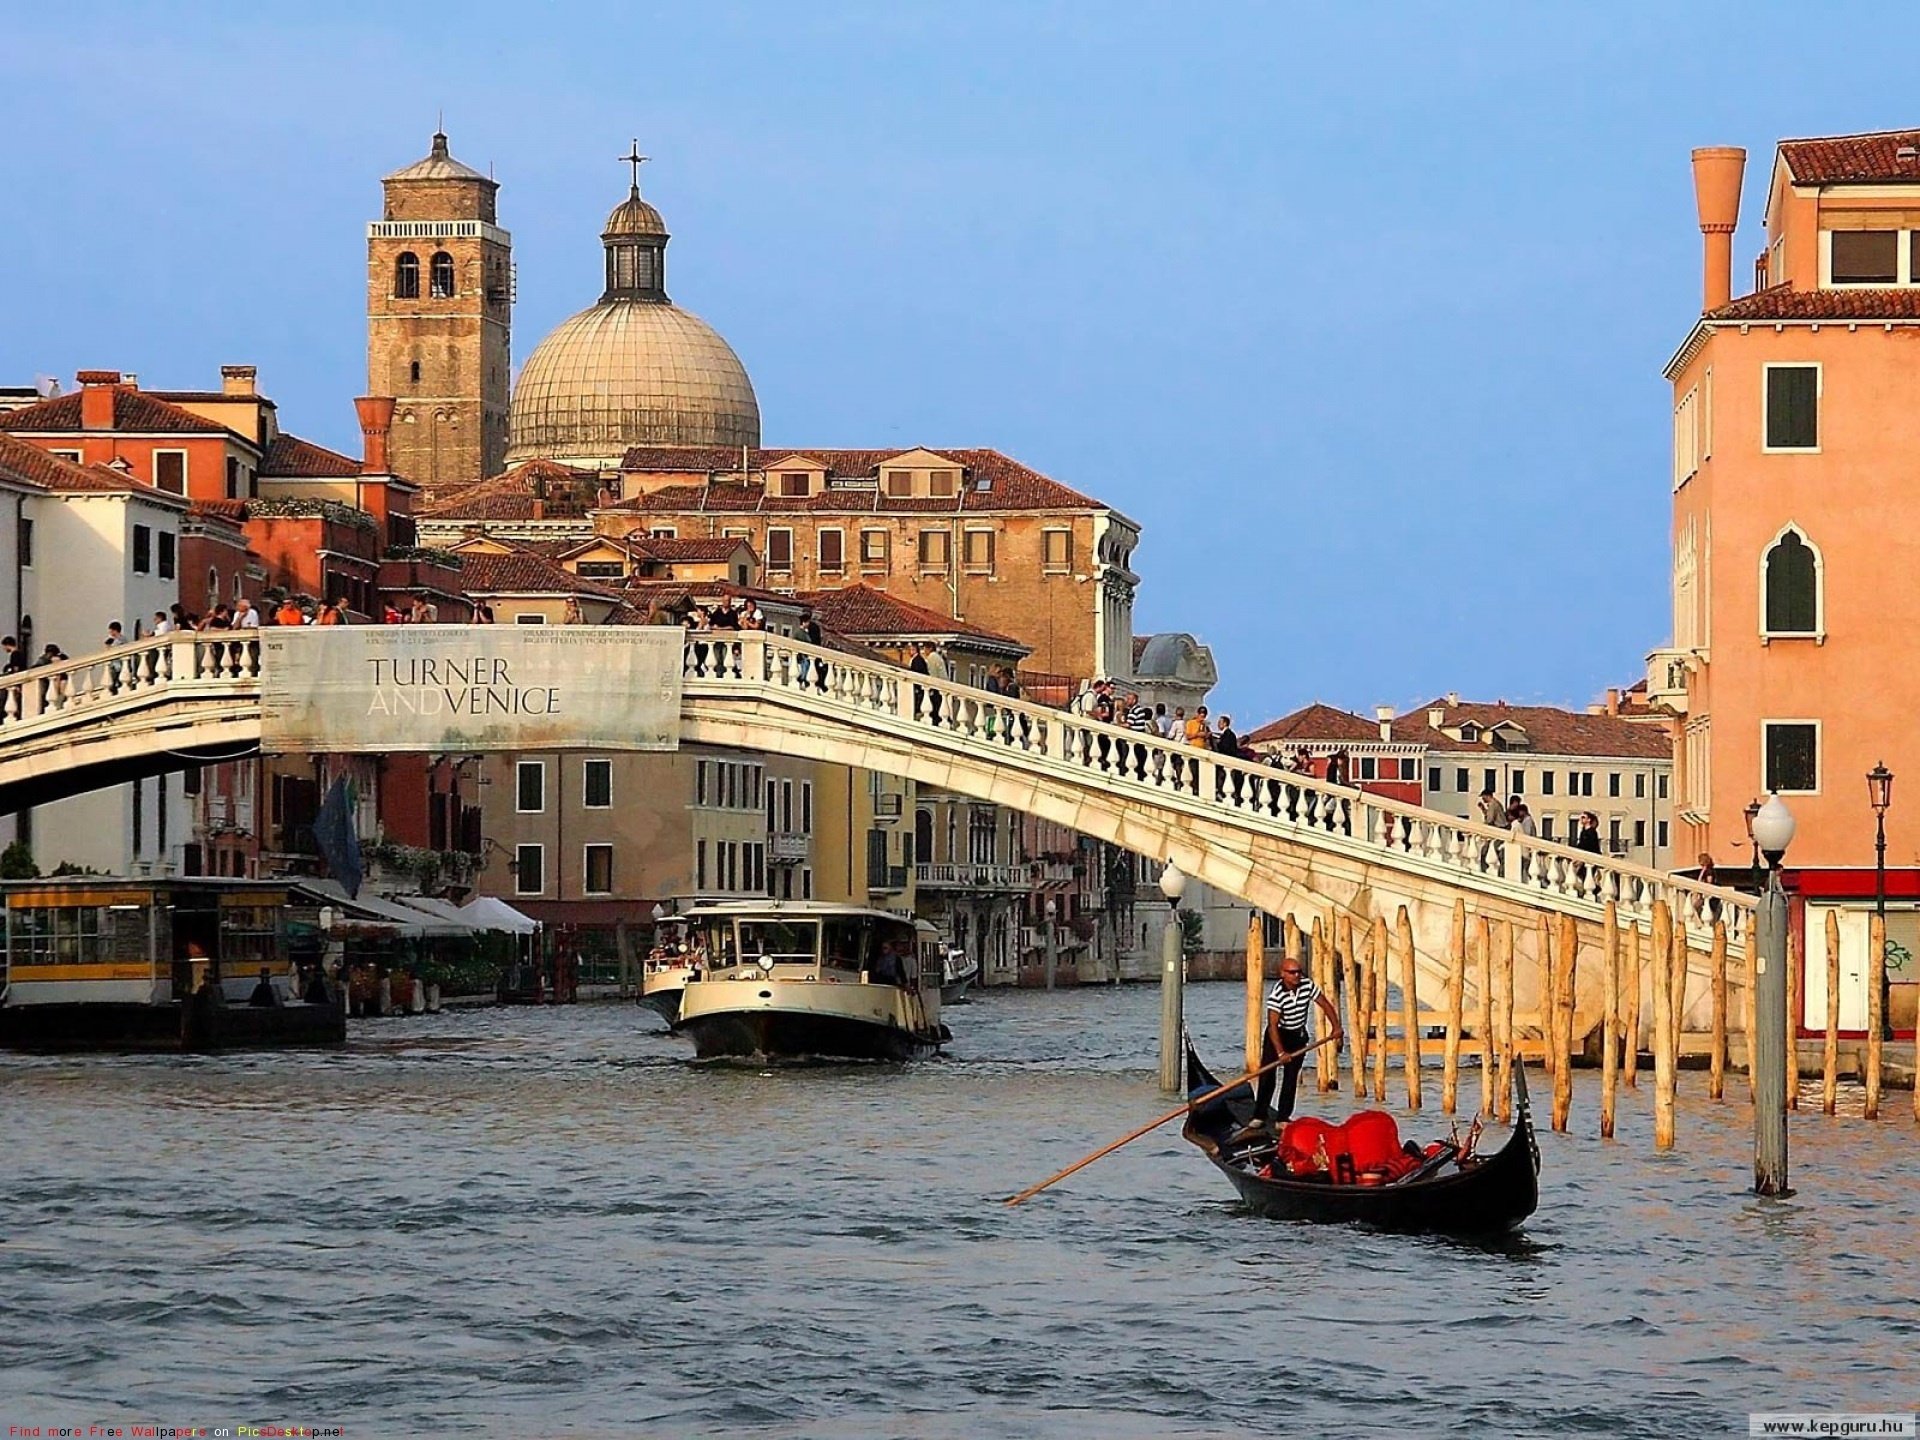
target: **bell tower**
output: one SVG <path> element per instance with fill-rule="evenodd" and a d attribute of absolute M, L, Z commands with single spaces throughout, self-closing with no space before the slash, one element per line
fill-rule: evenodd
<path fill-rule="evenodd" d="M 368 226 L 368 394 L 396 399 L 389 451 L 392 472 L 419 485 L 435 489 L 477 481 L 504 470 L 508 435 L 512 278 L 510 234 L 496 225 L 497 182 L 450 157 L 447 135 L 435 132 L 429 156 L 384 177 L 384 217 Z"/>

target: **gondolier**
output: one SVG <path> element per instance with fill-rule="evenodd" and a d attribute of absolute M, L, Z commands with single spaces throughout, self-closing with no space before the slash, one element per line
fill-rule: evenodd
<path fill-rule="evenodd" d="M 1270 1068 L 1260 1075 L 1250 1127 L 1292 1118 L 1304 1048 L 1310 1043 L 1313 1011 L 1316 1005 L 1327 1019 L 1332 1046 L 1337 1054 L 1344 1037 L 1337 1009 L 1314 981 L 1306 977 L 1300 960 L 1291 956 L 1283 960 L 1279 978 L 1267 995 L 1265 1009 L 1266 1023 L 1261 1062 L 1267 1066 L 1284 1053 L 1293 1056 L 1283 1067 L 1277 1113 L 1268 1108 L 1274 1092 L 1276 1071 Z"/>

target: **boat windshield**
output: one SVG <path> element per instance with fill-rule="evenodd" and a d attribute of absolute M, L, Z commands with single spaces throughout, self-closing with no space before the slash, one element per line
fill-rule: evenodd
<path fill-rule="evenodd" d="M 865 920 L 832 918 L 825 921 L 825 963 L 829 968 L 855 973 L 866 967 L 868 928 Z"/>
<path fill-rule="evenodd" d="M 820 924 L 812 920 L 742 920 L 739 924 L 740 952 L 743 957 L 765 963 L 816 963 Z"/>
<path fill-rule="evenodd" d="M 716 968 L 732 967 L 736 962 L 734 928 L 732 920 L 715 918 L 707 920 L 700 925 L 694 949 L 687 962 L 697 966 Z"/>

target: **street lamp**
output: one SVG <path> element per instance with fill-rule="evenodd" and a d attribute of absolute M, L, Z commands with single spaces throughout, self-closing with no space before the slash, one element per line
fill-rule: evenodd
<path fill-rule="evenodd" d="M 1780 875 L 1781 862 L 1797 828 L 1793 816 L 1776 794 L 1753 814 L 1751 827 L 1754 843 L 1768 862 L 1767 882 L 1758 911 L 1754 943 L 1756 950 L 1755 1035 L 1749 1039 L 1749 1062 L 1755 1081 L 1755 1194 L 1784 1197 L 1792 1193 L 1788 1183 L 1787 1086 L 1799 1080 L 1786 1074 L 1787 994 L 1787 901 Z"/>
<path fill-rule="evenodd" d="M 1743 813 L 1751 852 L 1750 866 L 1755 889 L 1760 888 L 1761 876 L 1761 863 L 1758 843 L 1755 837 L 1755 821 L 1762 808 L 1761 802 L 1755 797 Z"/>
<path fill-rule="evenodd" d="M 1057 967 L 1057 936 L 1055 930 L 1057 903 L 1054 896 L 1048 895 L 1043 901 L 1044 923 L 1043 930 L 1044 952 L 1044 979 L 1045 987 L 1049 992 L 1055 988 Z"/>
<path fill-rule="evenodd" d="M 1880 761 L 1866 776 L 1869 792 L 1870 803 L 1876 814 L 1876 914 L 1884 946 L 1886 899 L 1886 879 L 1885 866 L 1886 844 L 1885 817 L 1891 803 L 1894 774 Z M 1892 1035 L 1890 1016 L 1890 983 L 1883 957 L 1874 957 L 1880 968 L 1880 1006 L 1882 1039 L 1889 1039 Z"/>
<path fill-rule="evenodd" d="M 1162 1091 L 1170 1094 L 1184 1093 L 1183 1018 L 1183 985 L 1184 975 L 1179 906 L 1187 885 L 1187 877 L 1170 859 L 1159 876 L 1158 886 L 1170 905 L 1163 936 L 1162 1009 L 1160 1044 L 1160 1079 Z"/>

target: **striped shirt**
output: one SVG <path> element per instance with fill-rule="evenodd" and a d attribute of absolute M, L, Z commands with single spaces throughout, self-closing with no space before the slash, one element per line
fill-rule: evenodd
<path fill-rule="evenodd" d="M 1277 1013 L 1281 1029 L 1311 1032 L 1311 1023 L 1316 1001 L 1322 992 L 1313 980 L 1303 976 L 1298 986 L 1291 990 L 1285 988 L 1284 983 L 1276 981 L 1269 991 L 1266 1001 L 1266 1010 Z"/>

